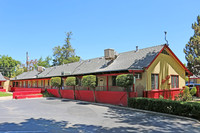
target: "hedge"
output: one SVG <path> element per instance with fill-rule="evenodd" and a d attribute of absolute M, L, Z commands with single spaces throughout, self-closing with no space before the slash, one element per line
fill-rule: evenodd
<path fill-rule="evenodd" d="M 189 117 L 194 118 L 200 120 L 200 105 L 199 103 L 191 102 L 185 102 L 175 101 L 163 99 L 159 99 L 143 98 L 129 98 L 128 101 L 128 106 L 132 108 L 135 108 L 140 109 L 153 111 L 163 113 L 171 114 L 176 115 Z"/>

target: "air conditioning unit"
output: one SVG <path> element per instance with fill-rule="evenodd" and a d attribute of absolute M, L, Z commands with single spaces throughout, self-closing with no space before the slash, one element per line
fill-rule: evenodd
<path fill-rule="evenodd" d="M 106 60 L 114 60 L 115 58 L 115 53 L 114 49 L 105 49 L 104 52 L 104 56 Z"/>
<path fill-rule="evenodd" d="M 41 66 L 38 66 L 37 69 L 38 72 L 42 72 L 45 71 L 45 67 Z"/>

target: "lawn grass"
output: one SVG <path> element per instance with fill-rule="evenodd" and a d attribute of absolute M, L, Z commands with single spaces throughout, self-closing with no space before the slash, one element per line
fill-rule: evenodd
<path fill-rule="evenodd" d="M 192 102 L 200 103 L 200 101 L 194 101 Z"/>
<path fill-rule="evenodd" d="M 11 96 L 12 96 L 12 94 L 4 92 L 0 92 L 0 97 Z"/>

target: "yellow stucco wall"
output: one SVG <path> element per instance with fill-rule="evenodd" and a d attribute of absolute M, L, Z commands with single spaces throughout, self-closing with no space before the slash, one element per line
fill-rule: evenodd
<path fill-rule="evenodd" d="M 6 91 L 9 91 L 10 89 L 9 85 L 10 87 L 10 81 L 8 80 L 4 81 L 6 82 L 2 82 L 3 89 L 6 89 Z"/>
<path fill-rule="evenodd" d="M 48 85 L 48 80 L 45 80 L 45 87 L 49 86 Z"/>
<path fill-rule="evenodd" d="M 172 55 L 168 55 L 164 54 L 161 53 L 151 65 L 147 70 L 145 73 L 146 73 L 147 79 L 146 88 L 147 90 L 151 90 L 151 74 L 159 74 L 159 89 L 170 89 L 171 87 L 171 75 L 179 75 L 179 88 L 183 88 L 181 87 L 185 86 L 185 69 L 174 59 Z M 166 78 L 169 74 L 170 78 L 163 83 L 162 84 L 162 80 L 166 79 Z"/>
<path fill-rule="evenodd" d="M 135 87 L 134 91 L 138 93 L 138 97 L 142 97 L 143 95 L 143 91 L 145 90 L 146 86 L 146 74 L 144 71 L 142 74 L 142 79 L 137 79 L 135 80 L 135 84 L 134 89 Z"/>

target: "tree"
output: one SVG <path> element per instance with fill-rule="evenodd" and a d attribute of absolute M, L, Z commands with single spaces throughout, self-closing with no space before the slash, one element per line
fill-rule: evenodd
<path fill-rule="evenodd" d="M 127 93 L 127 100 L 129 97 L 129 93 L 131 90 L 130 89 L 133 84 L 133 75 L 131 74 L 121 74 L 123 75 L 118 75 L 116 79 L 117 86 L 119 86 L 125 88 Z"/>
<path fill-rule="evenodd" d="M 185 52 L 185 57 L 187 61 L 187 64 L 188 68 L 193 74 L 198 75 L 200 74 L 200 16 L 197 17 L 197 23 L 196 21 L 193 25 L 192 23 L 192 28 L 194 31 L 194 35 L 191 37 L 190 38 L 189 42 L 185 45 L 184 54 Z"/>
<path fill-rule="evenodd" d="M 77 83 L 76 82 L 76 77 L 67 77 L 65 84 L 67 86 L 73 86 L 74 98 L 75 100 L 76 98 L 75 91 L 75 87 Z"/>
<path fill-rule="evenodd" d="M 47 68 L 51 66 L 50 63 L 50 61 L 53 59 L 49 56 L 48 56 L 44 59 L 44 61 L 42 57 L 40 57 L 37 63 L 38 66 L 42 66 L 46 68 Z"/>
<path fill-rule="evenodd" d="M 25 72 L 30 71 L 31 71 L 37 68 L 37 67 L 38 62 L 36 58 L 35 60 L 33 60 L 27 61 L 28 66 L 26 66 L 23 64 L 21 65 L 23 66 L 25 67 L 23 67 Z"/>
<path fill-rule="evenodd" d="M 68 77 L 66 80 L 66 84 L 65 82 L 66 86 L 75 86 L 76 84 L 76 77 Z"/>
<path fill-rule="evenodd" d="M 24 68 L 19 64 L 15 67 L 15 72 L 13 72 L 11 77 L 15 77 L 23 73 L 24 72 Z"/>
<path fill-rule="evenodd" d="M 94 101 L 96 102 L 95 90 L 96 84 L 96 76 L 94 75 L 86 75 L 88 76 L 83 76 L 82 81 L 81 82 L 84 87 L 90 87 L 93 91 Z"/>
<path fill-rule="evenodd" d="M 62 83 L 61 79 L 62 81 L 61 77 L 52 77 L 50 81 L 51 82 L 51 86 L 56 88 L 57 89 L 58 89 L 59 96 L 62 97 L 60 90 L 62 85 Z"/>
<path fill-rule="evenodd" d="M 16 60 L 11 57 L 3 55 L 1 56 L 0 54 L 0 71 L 2 74 L 3 75 L 9 77 L 11 77 L 15 72 L 15 68 L 18 64 L 22 64 L 20 62 Z"/>
<path fill-rule="evenodd" d="M 118 75 L 116 79 L 117 86 L 123 87 L 129 91 L 131 91 L 129 89 L 131 85 L 132 87 L 133 83 L 133 75 L 131 74 L 121 74 L 123 75 Z"/>
<path fill-rule="evenodd" d="M 61 86 L 61 78 L 59 77 L 52 77 L 50 81 L 51 83 L 52 88 L 53 87 L 60 88 Z"/>
<path fill-rule="evenodd" d="M 67 35 L 65 42 L 66 43 L 62 46 L 58 46 L 53 48 L 53 54 L 54 60 L 53 58 L 53 63 L 54 67 L 56 65 L 66 64 L 79 61 L 80 59 L 80 57 L 75 55 L 75 49 L 73 49 L 70 42 L 72 34 L 72 32 L 67 32 L 66 37 Z"/>

